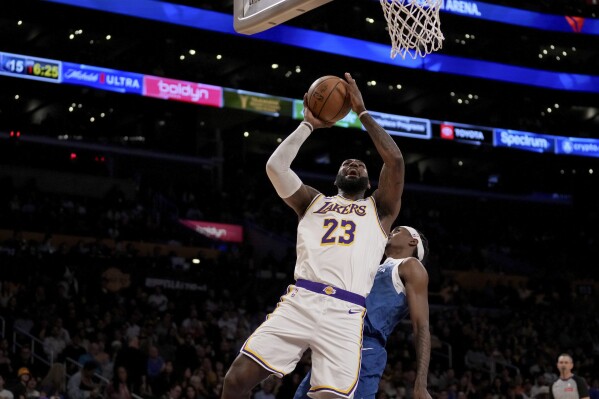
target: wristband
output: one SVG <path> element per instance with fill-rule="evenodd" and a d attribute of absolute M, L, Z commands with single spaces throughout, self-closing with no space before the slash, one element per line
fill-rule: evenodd
<path fill-rule="evenodd" d="M 369 114 L 369 111 L 365 110 L 361 112 L 360 112 L 358 116 L 360 118 L 365 114 Z"/>
<path fill-rule="evenodd" d="M 310 130 L 310 132 L 313 132 L 314 128 L 313 127 L 311 123 L 310 125 L 310 123 L 306 121 L 302 121 L 301 124 L 305 124 Z"/>

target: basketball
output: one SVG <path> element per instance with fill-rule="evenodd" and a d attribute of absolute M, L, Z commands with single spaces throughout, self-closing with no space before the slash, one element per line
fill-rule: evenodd
<path fill-rule="evenodd" d="M 326 122 L 336 122 L 342 119 L 348 114 L 351 109 L 351 98 L 349 92 L 349 87 L 347 82 L 339 77 L 329 75 L 320 78 L 313 82 L 308 91 L 308 98 L 307 103 L 308 107 L 315 117 Z"/>

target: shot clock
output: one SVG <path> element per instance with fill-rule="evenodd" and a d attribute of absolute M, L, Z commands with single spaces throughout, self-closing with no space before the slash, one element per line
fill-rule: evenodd
<path fill-rule="evenodd" d="M 12 76 L 57 83 L 61 81 L 62 64 L 60 61 L 7 53 L 0 53 L 0 75 L 12 75 Z"/>

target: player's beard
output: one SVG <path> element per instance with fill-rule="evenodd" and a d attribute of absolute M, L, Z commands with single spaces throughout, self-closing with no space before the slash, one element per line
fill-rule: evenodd
<path fill-rule="evenodd" d="M 368 177 L 360 177 L 356 179 L 350 179 L 340 174 L 338 174 L 335 181 L 335 185 L 342 191 L 348 194 L 358 194 L 367 190 L 369 182 Z"/>

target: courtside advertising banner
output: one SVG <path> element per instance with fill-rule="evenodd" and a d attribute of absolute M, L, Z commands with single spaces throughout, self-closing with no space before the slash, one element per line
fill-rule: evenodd
<path fill-rule="evenodd" d="M 368 111 L 375 121 L 381 126 L 391 135 L 423 139 L 429 139 L 432 137 L 431 126 L 431 122 L 429 119 L 425 119 L 389 114 L 371 111 Z M 366 130 L 363 126 L 362 130 Z"/>
<path fill-rule="evenodd" d="M 549 136 L 526 132 L 512 130 L 498 129 L 494 129 L 494 147 L 506 147 L 521 150 L 542 153 L 554 153 L 556 137 Z"/>
<path fill-rule="evenodd" d="M 492 145 L 493 141 L 493 130 L 490 128 L 485 128 L 477 126 L 461 124 L 450 122 L 441 122 L 439 123 L 434 123 L 435 138 L 436 137 L 444 140 L 457 142 L 465 144 L 476 145 L 487 144 Z M 438 125 L 438 130 L 436 129 Z"/>
<path fill-rule="evenodd" d="M 293 99 L 267 95 L 266 94 L 240 90 L 229 89 L 225 88 L 223 94 L 225 107 L 239 109 L 264 114 L 275 116 L 292 116 Z"/>
<path fill-rule="evenodd" d="M 234 242 L 239 243 L 243 242 L 243 227 L 239 225 L 225 224 L 205 221 L 189 220 L 180 219 L 179 222 L 189 228 L 203 235 L 212 239 L 228 242 Z"/>
<path fill-rule="evenodd" d="M 590 139 L 567 137 L 557 137 L 556 154 L 574 155 L 588 157 L 599 157 L 599 141 L 595 139 Z"/>
<path fill-rule="evenodd" d="M 144 75 L 135 73 L 126 72 L 110 69 L 73 63 L 63 62 L 63 75 L 62 82 L 65 83 L 90 87 L 103 90 L 107 90 L 122 93 L 129 93 L 141 95 L 143 91 Z"/>
<path fill-rule="evenodd" d="M 344 118 L 336 122 L 335 126 L 347 128 L 355 128 L 362 129 L 362 125 L 357 115 L 351 110 Z M 293 101 L 293 119 L 300 120 L 304 120 L 304 109 L 303 100 L 297 100 L 297 99 Z"/>
<path fill-rule="evenodd" d="M 144 96 L 191 103 L 221 108 L 223 105 L 223 92 L 222 87 L 203 84 L 145 75 L 144 78 Z"/>

